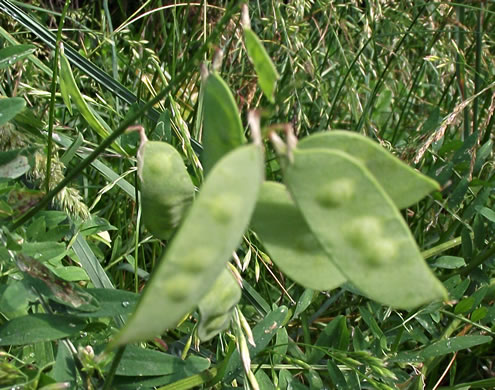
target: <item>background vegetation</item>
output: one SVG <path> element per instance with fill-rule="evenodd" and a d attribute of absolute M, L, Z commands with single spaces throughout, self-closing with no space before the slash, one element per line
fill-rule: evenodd
<path fill-rule="evenodd" d="M 22 277 L 8 249 L 43 260 L 59 277 L 75 283 L 81 291 L 90 286 L 140 292 L 166 244 L 153 238 L 140 224 L 140 205 L 135 200 L 137 134 L 125 134 L 120 138 L 124 151 L 101 150 L 102 139 L 74 107 L 71 115 L 57 87 L 55 52 L 46 45 L 63 22 L 61 36 L 79 87 L 91 107 L 114 131 L 135 123 L 143 124 L 151 138 L 171 142 L 182 154 L 197 185 L 201 178 L 194 151 L 201 136 L 199 63 L 211 61 L 216 47 L 223 50 L 221 73 L 235 95 L 245 126 L 248 109 L 261 108 L 264 126 L 291 122 L 298 137 L 329 129 L 343 129 L 363 133 L 441 184 L 443 189 L 403 213 L 425 257 L 449 291 L 450 300 L 408 312 L 392 310 L 362 297 L 348 285 L 322 294 L 304 289 L 280 273 L 253 236 L 236 251 L 245 287 L 240 308 L 254 332 L 263 332 L 263 318 L 271 309 L 284 305 L 291 310 L 271 342 L 251 350 L 251 368 L 261 388 L 345 388 L 458 389 L 495 387 L 493 343 L 485 337 L 494 335 L 494 271 L 493 148 L 495 51 L 495 3 L 491 1 L 403 1 L 261 0 L 249 2 L 253 30 L 260 36 L 281 76 L 273 105 L 262 95 L 243 45 L 237 2 L 112 1 L 73 1 L 65 14 L 63 1 L 19 2 L 0 0 L 0 50 L 16 43 L 34 45 L 28 56 L 10 61 L 0 58 L 0 95 L 24 97 L 27 108 L 12 121 L 0 126 L 1 151 L 28 148 L 31 170 L 17 180 L 0 180 L 1 238 L 5 246 L 0 249 L 0 310 L 2 323 L 25 314 L 46 311 L 46 304 L 28 278 Z M 109 380 L 110 359 L 98 360 L 98 353 L 121 324 L 109 319 L 94 319 L 80 326 L 76 323 L 66 344 L 27 336 L 24 342 L 0 343 L 0 385 L 45 388 L 69 381 L 82 387 L 97 388 Z M 141 347 L 182 357 L 196 355 L 211 359 L 210 371 L 180 369 L 166 373 L 152 369 L 166 364 L 151 360 L 141 378 L 118 371 L 113 384 L 119 388 L 166 386 L 171 388 L 256 386 L 226 364 L 236 348 L 230 331 L 199 345 L 192 331 L 198 315 L 192 314 L 177 328 Z M 279 166 L 267 142 L 267 179 L 280 179 Z M 147 114 L 131 118 L 143 106 L 134 102 L 149 102 L 162 90 L 161 98 Z M 97 158 L 89 165 L 81 165 L 81 159 L 97 150 Z M 23 218 L 41 198 L 47 203 Z M 12 12 L 12 3 L 29 15 Z M 119 296 L 116 306 L 129 306 Z M 129 367 L 141 360 L 128 357 Z M 87 63 L 104 70 L 100 73 Z"/>

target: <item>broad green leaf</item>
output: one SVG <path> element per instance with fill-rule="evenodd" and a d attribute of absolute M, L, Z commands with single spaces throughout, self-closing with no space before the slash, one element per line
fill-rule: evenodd
<path fill-rule="evenodd" d="M 246 142 L 239 112 L 233 96 L 229 88 L 223 79 L 217 73 L 213 72 L 208 75 L 204 84 L 203 107 L 203 130 L 202 139 L 203 151 L 201 154 L 201 160 L 205 173 L 208 173 L 220 158 L 232 150 Z"/>
<path fill-rule="evenodd" d="M 279 183 L 267 181 L 263 183 L 258 200 L 251 222 L 251 226 L 258 236 L 269 253 L 271 258 L 284 273 L 298 283 L 305 287 L 317 290 L 331 290 L 345 282 L 345 278 L 335 266 L 314 236 L 300 212 L 295 205 L 284 185 Z"/>
<path fill-rule="evenodd" d="M 86 325 L 84 321 L 75 317 L 69 316 L 64 316 L 40 313 L 15 318 L 7 322 L 0 326 L 0 346 L 33 344 L 38 342 L 55 340 L 73 335 L 84 329 Z"/>
<path fill-rule="evenodd" d="M 57 265 L 67 254 L 67 249 L 65 243 L 57 242 L 50 241 L 48 242 L 25 242 L 22 246 L 22 254 L 32 257 L 43 262 L 49 262 L 53 265 Z"/>
<path fill-rule="evenodd" d="M 408 207 L 416 203 L 429 193 L 440 188 L 438 183 L 410 167 L 372 140 L 357 133 L 346 131 L 333 130 L 328 132 L 315 134 L 302 139 L 297 146 L 302 149 L 326 148 L 338 150 L 347 153 L 363 164 L 375 178 L 397 207 L 401 209 Z"/>
<path fill-rule="evenodd" d="M 94 318 L 123 316 L 131 314 L 134 310 L 138 301 L 139 295 L 135 293 L 127 291 L 107 288 L 93 288 L 84 290 L 97 300 L 99 304 L 97 310 L 89 312 L 76 311 L 72 311 L 71 314 L 81 317 L 90 317 Z"/>
<path fill-rule="evenodd" d="M 277 81 L 280 77 L 273 63 L 265 49 L 262 43 L 254 32 L 248 27 L 244 25 L 244 38 L 247 52 L 250 59 L 253 64 L 256 73 L 258 77 L 258 83 L 261 89 L 270 102 L 274 104 L 274 94 Z"/>
<path fill-rule="evenodd" d="M 0 49 L 0 70 L 8 67 L 21 60 L 34 53 L 36 49 L 35 45 L 23 44 L 15 45 Z"/>
<path fill-rule="evenodd" d="M 441 340 L 433 343 L 419 352 L 419 356 L 425 359 L 444 355 L 483 344 L 492 342 L 492 338 L 488 336 L 472 335 L 467 335 L 465 336 L 461 336 L 450 338 L 446 340 Z"/>
<path fill-rule="evenodd" d="M 66 305 L 75 309 L 86 311 L 95 311 L 99 306 L 98 301 L 84 289 L 75 284 L 70 283 L 60 278 L 56 275 L 47 267 L 37 260 L 30 257 L 19 254 L 17 256 L 17 264 L 20 270 L 25 273 L 25 280 L 24 282 L 35 287 L 37 291 L 44 295 L 45 297 L 63 305 Z"/>
<path fill-rule="evenodd" d="M 12 119 L 20 112 L 24 109 L 25 105 L 25 101 L 23 98 L 17 97 L 6 98 L 0 95 L 0 127 Z"/>
<path fill-rule="evenodd" d="M 180 319 L 197 305 L 200 299 L 211 287 L 240 241 L 250 219 L 263 179 L 263 155 L 260 145 L 247 145 L 233 151 L 222 158 L 214 167 L 202 187 L 196 200 L 192 205 L 186 217 L 168 246 L 145 289 L 137 309 L 124 328 L 116 337 L 112 344 L 120 345 L 135 341 L 146 340 L 158 335 L 166 329 L 176 326 Z"/>
<path fill-rule="evenodd" d="M 446 269 L 453 269 L 460 268 L 466 265 L 465 261 L 462 257 L 450 256 L 441 256 L 430 263 L 430 267 L 434 267 Z"/>
<path fill-rule="evenodd" d="M 206 341 L 212 338 L 229 326 L 233 311 L 233 309 L 240 299 L 242 294 L 240 287 L 229 270 L 224 268 L 209 291 L 201 299 L 198 306 L 201 317 L 198 327 L 198 335 L 201 340 Z"/>
<path fill-rule="evenodd" d="M 328 360 L 327 363 L 327 367 L 329 374 L 334 386 L 335 386 L 335 389 L 340 390 L 345 390 L 349 388 L 344 375 L 342 373 L 338 367 L 332 360 Z"/>
<path fill-rule="evenodd" d="M 31 148 L 25 148 L 27 149 L 8 150 L 10 151 L 0 152 L 0 178 L 5 178 L 14 179 L 19 177 L 23 175 L 29 171 L 34 164 L 34 150 Z"/>
<path fill-rule="evenodd" d="M 260 369 L 261 370 L 257 370 L 255 376 L 258 383 L 260 387 L 260 389 L 267 390 L 276 390 L 276 388 L 269 376 L 262 370 Z"/>
<path fill-rule="evenodd" d="M 52 370 L 51 369 L 50 375 L 53 379 L 59 382 L 69 382 L 74 388 L 77 376 L 76 372 L 76 362 L 74 356 L 69 348 L 66 343 L 60 342 L 58 346 L 55 363 Z"/>
<path fill-rule="evenodd" d="M 339 348 L 339 334 L 342 328 L 342 321 L 345 325 L 345 316 L 339 315 L 329 322 L 319 335 L 317 340 L 314 345 L 318 348 L 313 348 L 309 349 L 310 353 L 306 363 L 312 364 L 316 363 L 325 356 L 325 349 L 335 348 Z"/>
<path fill-rule="evenodd" d="M 70 96 L 72 100 L 77 107 L 81 114 L 91 127 L 100 137 L 105 138 L 111 133 L 111 129 L 109 127 L 102 119 L 97 116 L 86 102 L 78 87 L 74 77 L 69 63 L 62 50 L 60 51 L 60 78 L 62 93 L 64 100 Z M 111 145 L 115 150 L 123 155 L 128 155 L 116 141 Z M 66 102 L 69 112 L 71 112 L 71 104 Z"/>
<path fill-rule="evenodd" d="M 210 364 L 209 360 L 200 357 L 194 356 L 184 360 L 177 356 L 148 349 L 144 349 L 133 345 L 128 345 L 125 350 L 116 372 L 116 375 L 127 376 L 151 376 L 168 375 L 181 372 L 184 377 L 208 369 Z"/>
<path fill-rule="evenodd" d="M 398 308 L 412 308 L 428 302 L 446 297 L 446 292 L 443 286 L 434 276 L 423 259 L 411 233 L 399 212 L 387 195 L 362 163 L 343 152 L 329 149 L 317 149 L 299 150 L 295 149 L 293 153 L 294 162 L 287 167 L 284 179 L 296 203 L 314 234 L 344 276 L 365 294 L 376 301 Z"/>
<path fill-rule="evenodd" d="M 281 326 L 287 315 L 288 310 L 285 306 L 281 306 L 276 309 L 268 313 L 252 330 L 253 336 L 256 346 L 248 345 L 249 352 L 252 360 L 256 357 L 256 355 L 265 349 L 271 340 L 277 333 L 278 330 Z M 226 383 L 234 379 L 241 372 L 241 363 L 239 351 L 236 348 L 228 363 L 224 379 Z"/>
<path fill-rule="evenodd" d="M 157 141 L 143 141 L 138 152 L 138 175 L 141 181 L 141 201 L 143 222 L 149 231 L 156 237 L 162 239 L 169 239 L 181 221 L 183 216 L 193 201 L 195 190 L 194 185 L 188 173 L 181 156 L 175 148 L 169 144 Z"/>

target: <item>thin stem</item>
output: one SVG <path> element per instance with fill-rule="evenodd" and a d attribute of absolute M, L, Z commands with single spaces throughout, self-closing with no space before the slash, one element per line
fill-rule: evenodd
<path fill-rule="evenodd" d="M 66 0 L 61 16 L 56 38 L 55 54 L 53 64 L 53 75 L 51 83 L 51 91 L 49 113 L 48 135 L 47 146 L 47 155 L 46 170 L 45 187 L 48 193 L 50 189 L 51 169 L 51 163 L 53 143 L 53 138 L 52 140 L 55 112 L 55 99 L 58 71 L 59 43 L 61 40 L 62 30 L 68 8 L 70 4 L 70 0 Z"/>
<path fill-rule="evenodd" d="M 119 347 L 112 362 L 109 372 L 106 379 L 102 390 L 110 390 L 116 371 L 124 352 L 126 347 L 126 345 Z"/>

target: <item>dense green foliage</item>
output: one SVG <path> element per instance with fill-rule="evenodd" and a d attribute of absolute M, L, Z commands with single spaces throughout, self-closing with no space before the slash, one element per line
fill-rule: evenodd
<path fill-rule="evenodd" d="M 495 330 L 493 150 L 495 4 L 491 1 L 453 3 L 402 1 L 262 0 L 249 2 L 249 18 L 242 18 L 240 2 L 102 1 L 19 1 L 0 0 L 0 381 L 0 387 L 48 388 L 67 382 L 71 388 L 167 388 L 426 389 L 494 388 L 495 384 L 493 336 Z M 328 142 L 311 134 L 337 128 L 366 136 L 380 152 L 386 150 L 433 180 L 417 180 L 410 190 L 400 184 L 405 176 L 417 174 L 411 168 L 389 169 L 388 159 L 344 139 Z M 338 203 L 352 192 L 353 213 L 327 214 L 306 196 L 329 176 L 336 178 Z M 170 152 L 172 180 L 160 182 L 159 167 L 146 168 L 146 155 L 139 155 L 139 134 L 124 131 L 133 125 L 144 126 L 150 145 Z M 388 265 L 385 259 L 397 257 L 392 241 L 405 238 L 418 268 Z M 267 182 L 261 185 L 260 148 L 253 108 L 260 110 Z M 166 233 L 158 239 L 161 221 L 149 225 L 154 201 L 173 218 L 164 218 Z M 368 215 L 394 215 L 394 225 L 378 229 Z M 347 268 L 346 255 L 357 259 L 362 251 L 371 253 L 370 261 Z M 229 279 L 232 297 L 214 283 L 218 273 Z M 181 171 L 183 190 L 173 184 L 173 170 Z M 346 190 L 347 177 L 359 177 L 360 186 Z M 179 206 L 165 197 L 179 188 Z M 309 263 L 298 264 L 296 253 L 302 249 Z M 121 348 L 112 347 L 134 340 L 150 340 Z M 324 267 L 331 254 L 340 258 L 331 267 Z M 240 293 L 233 280 L 242 281 L 242 297 L 234 309 Z M 229 273 L 224 267 L 234 249 Z M 289 126 L 301 141 L 296 147 Z M 415 281 L 415 275 L 424 275 L 423 285 Z M 396 278 L 410 277 L 408 286 Z M 444 287 L 449 300 L 441 300 Z"/>

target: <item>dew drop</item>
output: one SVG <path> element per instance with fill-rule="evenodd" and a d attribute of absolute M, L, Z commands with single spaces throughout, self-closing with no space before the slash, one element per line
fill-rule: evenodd
<path fill-rule="evenodd" d="M 3 115 L 3 113 L 0 113 L 0 117 L 4 116 Z"/>
<path fill-rule="evenodd" d="M 122 307 L 126 308 L 129 307 L 130 303 L 129 301 L 122 301 L 121 303 Z"/>
<path fill-rule="evenodd" d="M 69 327 L 74 328 L 76 327 L 76 324 L 72 323 L 69 323 Z"/>

